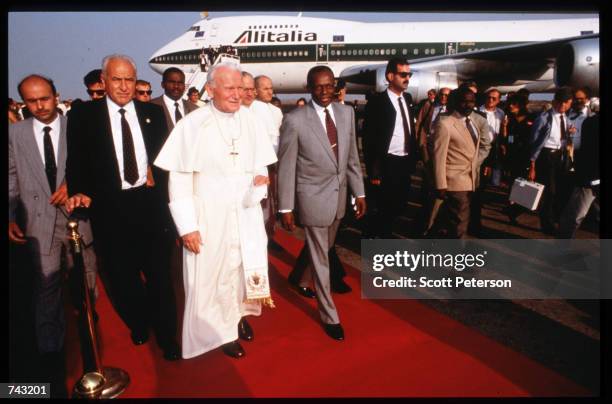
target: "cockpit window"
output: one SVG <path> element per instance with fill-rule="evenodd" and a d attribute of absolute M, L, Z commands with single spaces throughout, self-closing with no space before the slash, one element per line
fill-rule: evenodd
<path fill-rule="evenodd" d="M 200 31 L 200 26 L 193 26 L 189 28 L 188 32 L 191 31 Z"/>

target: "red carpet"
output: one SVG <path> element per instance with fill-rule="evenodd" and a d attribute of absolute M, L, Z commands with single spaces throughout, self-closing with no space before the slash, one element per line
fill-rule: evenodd
<path fill-rule="evenodd" d="M 333 296 L 347 337 L 345 341 L 337 342 L 326 336 L 319 324 L 315 301 L 301 297 L 287 287 L 286 278 L 303 242 L 278 231 L 276 239 L 288 252 L 274 252 L 271 256 L 270 275 L 276 309 L 264 309 L 263 316 L 249 319 L 255 333 L 255 341 L 242 343 L 248 355 L 241 360 L 234 360 L 215 350 L 193 359 L 170 362 L 165 361 L 153 339 L 143 346 L 133 346 L 127 329 L 113 309 L 102 287 L 97 307 L 100 318 L 98 326 L 103 365 L 123 368 L 131 376 L 131 384 L 121 397 L 396 397 L 471 397 L 560 396 L 589 396 L 589 391 L 532 360 L 413 300 L 361 300 L 358 269 L 348 268 L 347 282 L 353 289 L 352 293 Z M 82 370 L 75 325 L 70 324 L 66 346 L 73 346 L 68 359 L 68 388 L 72 388 Z"/>

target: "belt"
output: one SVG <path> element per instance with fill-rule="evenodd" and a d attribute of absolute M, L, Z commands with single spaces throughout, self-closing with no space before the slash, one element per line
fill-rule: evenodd
<path fill-rule="evenodd" d="M 545 148 L 542 149 L 542 150 L 552 154 L 561 152 L 563 150 L 559 149 Z"/>

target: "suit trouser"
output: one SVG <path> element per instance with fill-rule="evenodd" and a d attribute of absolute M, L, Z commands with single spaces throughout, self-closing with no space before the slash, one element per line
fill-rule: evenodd
<path fill-rule="evenodd" d="M 170 275 L 172 245 L 174 241 L 174 234 L 165 228 L 168 208 L 154 190 L 143 186 L 132 190 L 118 192 L 110 199 L 106 199 L 96 209 L 94 228 L 96 240 L 103 258 L 104 268 L 108 275 L 112 300 L 120 317 L 133 332 L 145 333 L 150 323 L 156 332 L 158 344 L 163 348 L 175 341 L 176 327 L 176 303 Z M 145 283 L 141 276 L 141 270 L 146 279 Z"/>
<path fill-rule="evenodd" d="M 593 189 L 589 187 L 575 187 L 568 203 L 563 212 L 560 219 L 559 230 L 559 238 L 574 238 L 577 230 L 588 213 L 591 206 L 596 200 L 597 198 L 593 191 Z"/>
<path fill-rule="evenodd" d="M 35 297 L 35 326 L 39 353 L 58 352 L 62 349 L 65 335 L 65 318 L 63 306 L 62 291 L 63 278 L 61 268 L 61 259 L 64 254 L 67 266 L 70 270 L 74 266 L 73 258 L 70 252 L 70 243 L 68 237 L 67 220 L 62 214 L 58 212 L 51 248 L 48 254 L 42 253 L 37 239 L 29 238 L 28 243 L 35 270 L 35 281 L 34 285 Z M 97 270 L 96 258 L 92 244 L 84 247 L 82 255 L 89 288 L 95 288 L 95 282 Z M 81 284 L 71 286 L 81 288 Z"/>
<path fill-rule="evenodd" d="M 466 237 L 468 225 L 469 225 L 470 211 L 470 199 L 472 192 L 466 191 L 447 191 L 445 203 L 448 215 L 448 220 L 449 224 L 448 228 L 449 234 L 448 232 L 449 237 L 454 238 L 462 239 Z"/>
<path fill-rule="evenodd" d="M 540 153 L 536 161 L 536 171 L 537 181 L 545 186 L 539 210 L 541 227 L 544 229 L 552 229 L 560 214 L 560 205 L 558 198 L 560 182 L 562 181 L 561 166 L 561 159 L 562 155 L 561 150 L 543 148 Z"/>
<path fill-rule="evenodd" d="M 309 263 L 307 246 L 304 245 L 296 261 L 296 263 L 288 278 L 292 282 L 301 286 L 306 287 L 310 286 L 303 277 L 305 271 Z M 345 270 L 337 254 L 334 246 L 328 250 L 328 259 L 330 266 L 330 280 L 332 285 L 338 282 L 342 281 L 342 279 L 346 274 Z"/>
<path fill-rule="evenodd" d="M 323 323 L 330 324 L 336 324 L 340 322 L 338 314 L 331 295 L 330 272 L 330 268 L 328 254 L 329 250 L 333 247 L 340 222 L 340 219 L 336 218 L 330 226 L 322 227 L 305 226 L 306 244 L 310 258 L 310 270 L 305 270 L 300 284 L 307 282 L 311 276 L 313 278 L 319 313 Z"/>
<path fill-rule="evenodd" d="M 378 207 L 378 214 L 374 219 L 372 235 L 382 238 L 392 238 L 392 227 L 394 219 L 401 214 L 406 205 L 410 189 L 411 179 L 415 164 L 411 156 L 396 156 L 391 154 L 387 154 L 383 166 L 379 196 Z"/>

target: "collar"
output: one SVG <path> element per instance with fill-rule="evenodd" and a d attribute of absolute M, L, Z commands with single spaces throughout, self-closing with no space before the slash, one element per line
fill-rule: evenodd
<path fill-rule="evenodd" d="M 326 107 L 324 107 L 320 105 L 313 100 L 312 99 L 312 104 L 315 110 L 318 114 L 324 114 L 324 110 L 327 108 L 333 116 L 333 107 L 332 109 L 333 102 L 331 103 Z"/>
<path fill-rule="evenodd" d="M 181 108 L 183 107 L 182 99 L 176 100 L 174 100 L 169 97 L 164 93 L 162 97 L 163 97 L 164 101 L 167 105 L 171 105 L 173 108 L 175 103 L 178 103 L 180 109 Z"/>
<path fill-rule="evenodd" d="M 136 111 L 135 109 L 134 102 L 132 101 L 128 102 L 125 106 L 120 106 L 110 99 L 110 97 L 106 97 L 106 101 L 109 112 L 111 117 L 119 113 L 119 109 L 123 108 L 128 114 L 132 114 L 136 115 Z"/>
<path fill-rule="evenodd" d="M 46 124 L 40 121 L 35 118 L 33 118 L 33 127 L 34 131 L 37 136 L 42 133 L 43 133 L 43 128 L 47 126 L 51 127 L 52 131 L 51 130 L 51 134 L 59 134 L 61 129 L 59 113 L 54 120 L 50 123 Z"/>
<path fill-rule="evenodd" d="M 213 113 L 217 114 L 222 117 L 226 118 L 230 118 L 234 117 L 237 111 L 235 112 L 225 112 L 221 111 L 215 107 L 214 102 L 215 101 L 213 101 L 208 104 L 212 107 Z"/>
<path fill-rule="evenodd" d="M 392 91 L 388 88 L 387 88 L 386 92 L 390 99 L 395 100 L 396 100 L 400 97 L 404 98 L 404 92 L 401 93 L 401 95 L 398 95 Z M 403 101 L 405 102 L 405 98 Z"/>

